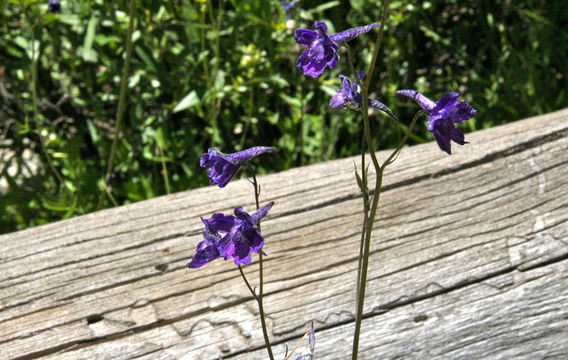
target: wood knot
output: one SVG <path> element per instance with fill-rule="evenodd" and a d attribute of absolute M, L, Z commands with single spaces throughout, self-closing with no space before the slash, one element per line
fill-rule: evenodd
<path fill-rule="evenodd" d="M 168 268 L 168 264 L 159 264 L 154 266 L 155 269 L 161 272 L 165 272 Z"/>
<path fill-rule="evenodd" d="M 422 315 L 419 315 L 414 318 L 414 322 L 423 322 L 427 320 L 428 320 L 428 316 L 424 314 L 420 314 Z"/>

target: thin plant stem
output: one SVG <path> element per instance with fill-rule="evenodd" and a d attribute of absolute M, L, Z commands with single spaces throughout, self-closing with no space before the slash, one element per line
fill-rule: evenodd
<path fill-rule="evenodd" d="M 164 158 L 164 154 L 162 149 L 160 145 L 158 145 L 158 149 L 160 157 L 161 157 L 162 173 L 164 180 L 165 189 L 167 194 L 171 194 L 171 187 L 169 179 L 169 174 L 166 162 L 163 158 Z"/>
<path fill-rule="evenodd" d="M 366 137 L 365 132 L 363 132 L 361 142 L 361 176 L 361 188 L 363 204 L 363 211 L 364 217 L 362 227 L 359 251 L 356 290 L 356 304 L 359 300 L 358 295 L 360 290 L 363 252 L 365 245 L 365 231 L 368 220 L 369 211 L 368 204 L 369 206 L 368 187 L 367 182 L 368 178 L 366 170 Z M 348 57 L 348 61 L 352 75 L 361 90 L 363 85 L 355 70 L 352 52 L 349 46 L 346 44 Z"/>
<path fill-rule="evenodd" d="M 254 298 L 257 300 L 264 339 L 270 360 L 274 360 L 274 356 L 272 350 L 270 342 L 266 325 L 264 308 L 263 299 L 264 284 L 263 273 L 263 253 L 261 249 L 258 254 L 259 254 L 259 294 Z M 257 180 L 256 175 L 252 167 L 248 167 L 252 175 L 252 182 L 254 189 L 256 209 L 259 210 L 260 206 L 260 187 Z M 261 232 L 260 222 L 257 226 L 259 232 Z"/>
<path fill-rule="evenodd" d="M 383 169 L 394 162 L 400 153 L 401 150 L 403 146 L 412 132 L 415 126 L 417 121 L 420 116 L 425 114 L 424 111 L 418 111 L 414 116 L 411 123 L 406 132 L 403 138 L 400 142 L 396 149 L 392 152 L 382 165 Z"/>
<path fill-rule="evenodd" d="M 375 186 L 375 192 L 373 196 L 368 218 L 364 226 L 365 237 L 363 243 L 362 260 L 361 264 L 360 281 L 358 285 L 356 317 L 352 355 L 352 360 L 358 359 L 359 342 L 364 306 L 369 258 L 370 254 L 370 246 L 372 231 L 380 198 L 384 170 L 380 165 L 375 153 L 375 146 L 371 136 L 368 109 L 369 86 L 373 74 L 380 46 L 384 32 L 384 28 L 388 11 L 388 0 L 385 0 L 383 6 L 383 14 L 374 48 L 372 60 L 366 75 L 365 81 L 361 90 L 362 98 L 362 108 L 364 127 L 364 134 L 368 150 L 376 173 Z"/>
<path fill-rule="evenodd" d="M 212 71 L 207 78 L 208 84 L 207 88 L 214 92 L 214 84 L 217 78 L 219 71 L 220 37 L 220 25 L 222 20 L 224 5 L 225 7 L 224 0 L 219 0 L 217 17 L 215 17 L 213 6 L 213 1 L 207 1 L 207 10 L 211 23 L 214 34 L 213 51 L 213 67 Z M 214 146 L 221 144 L 222 140 L 221 137 L 221 133 L 219 125 L 219 107 L 221 100 L 217 98 L 217 94 L 211 93 L 207 110 L 209 119 L 210 119 L 212 131 L 212 142 Z"/>
<path fill-rule="evenodd" d="M 254 298 L 254 299 L 258 301 L 258 297 L 254 290 L 250 284 L 247 278 L 242 269 L 241 265 L 238 265 L 238 268 L 241 275 L 247 287 Z"/>
<path fill-rule="evenodd" d="M 106 183 L 104 189 L 114 206 L 118 206 L 119 205 L 116 199 L 112 194 L 111 188 L 107 186 L 106 187 Z"/>
<path fill-rule="evenodd" d="M 249 129 L 250 129 L 252 120 L 252 117 L 254 109 L 254 86 L 251 86 L 248 102 L 247 120 L 245 121 L 244 128 L 241 134 L 241 139 L 239 149 L 240 150 L 244 149 L 245 142 L 247 138 Z"/>
<path fill-rule="evenodd" d="M 130 70 L 130 63 L 133 48 L 132 39 L 134 28 L 135 6 L 134 7 L 135 0 L 130 0 L 129 9 L 129 24 L 126 42 L 126 53 L 122 73 L 119 96 L 113 140 L 107 166 L 106 174 L 104 180 L 105 191 L 99 197 L 99 201 L 97 207 L 98 210 L 102 207 L 104 199 L 104 193 L 109 194 L 110 190 L 107 186 L 106 182 L 113 170 L 116 153 L 120 135 L 121 126 L 126 106 L 126 97 L 128 78 Z"/>
<path fill-rule="evenodd" d="M 267 347 L 267 351 L 270 359 L 274 360 L 274 356 L 272 352 L 271 345 L 269 339 L 265 320 L 265 316 L 263 302 L 263 255 L 261 250 L 259 253 L 259 292 L 258 303 L 264 339 Z"/>
<path fill-rule="evenodd" d="M 31 47 L 30 51 L 31 55 L 30 63 L 31 83 L 32 106 L 33 112 L 33 119 L 32 123 L 36 129 L 36 133 L 40 144 L 41 150 L 44 155 L 49 168 L 54 176 L 58 187 L 63 184 L 63 179 L 54 165 L 41 134 L 38 130 L 37 122 L 39 117 L 38 105 L 39 104 L 37 67 L 39 55 L 37 56 L 36 51 L 35 30 L 37 23 L 34 18 L 34 22 L 30 27 L 30 40 Z M 24 16 L 26 23 L 30 22 L 27 10 L 23 1 L 19 1 L 23 9 Z M 30 125 L 28 115 L 25 118 L 25 126 L 26 130 L 30 129 Z"/>
<path fill-rule="evenodd" d="M 364 87 L 366 92 L 368 92 L 369 87 L 372 77 L 378 56 L 378 54 L 384 33 L 384 29 L 387 18 L 389 4 L 389 0 L 384 0 L 383 5 L 383 10 L 381 22 L 379 28 L 379 32 L 375 44 L 373 54 L 370 65 L 367 72 L 367 76 L 364 83 Z"/>
<path fill-rule="evenodd" d="M 304 92 L 304 77 L 300 75 L 299 78 L 299 91 L 300 103 L 299 126 L 299 136 L 300 158 L 300 166 L 303 166 L 305 162 L 305 153 L 304 148 L 305 144 L 304 129 L 305 125 L 304 112 L 305 103 Z"/>

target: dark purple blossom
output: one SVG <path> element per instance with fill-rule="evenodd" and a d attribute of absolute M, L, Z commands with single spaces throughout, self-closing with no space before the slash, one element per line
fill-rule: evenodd
<path fill-rule="evenodd" d="M 362 97 L 358 90 L 358 86 L 356 81 L 352 82 L 348 77 L 343 75 L 338 75 L 342 82 L 342 88 L 338 90 L 336 94 L 331 98 L 330 102 L 330 106 L 335 109 L 337 109 L 345 107 L 351 109 L 357 109 L 361 106 L 362 102 Z"/>
<path fill-rule="evenodd" d="M 273 202 L 270 202 L 251 215 L 243 211 L 242 207 L 236 207 L 234 211 L 234 215 L 225 215 L 221 213 L 214 213 L 210 219 L 202 219 L 205 226 L 203 234 L 204 239 L 197 245 L 196 252 L 187 266 L 191 268 L 198 268 L 222 256 L 226 261 L 232 257 L 235 265 L 247 265 L 251 263 L 252 253 L 258 253 L 262 248 L 264 244 L 264 239 L 258 230 L 258 225 L 271 209 Z"/>
<path fill-rule="evenodd" d="M 477 111 L 465 101 L 457 102 L 460 95 L 459 93 L 450 93 L 443 96 L 436 102 L 434 102 L 417 91 L 413 90 L 397 90 L 396 94 L 408 97 L 416 101 L 422 109 L 428 113 L 428 129 L 434 136 L 441 150 L 451 154 L 451 140 L 460 145 L 466 144 L 464 137 L 463 131 L 455 126 L 455 123 L 463 122 L 473 117 Z"/>
<path fill-rule="evenodd" d="M 48 5 L 48 11 L 52 13 L 60 13 L 61 11 L 61 5 L 59 1 L 57 0 L 49 0 Z"/>
<path fill-rule="evenodd" d="M 334 109 L 346 108 L 353 109 L 359 109 L 362 104 L 362 96 L 358 91 L 358 87 L 357 82 L 351 80 L 347 77 L 343 75 L 339 75 L 342 82 L 342 88 L 338 90 L 336 94 L 330 99 L 330 106 Z M 396 120 L 396 117 L 389 108 L 378 100 L 368 99 L 368 106 L 374 108 L 381 110 Z M 361 71 L 357 71 L 358 78 L 362 81 L 365 79 L 365 74 Z"/>
<path fill-rule="evenodd" d="M 246 150 L 231 154 L 224 154 L 214 148 L 210 148 L 207 153 L 202 154 L 200 161 L 200 166 L 208 169 L 208 175 L 211 184 L 215 184 L 223 188 L 237 173 L 240 170 L 241 166 L 253 158 L 263 153 L 276 150 L 274 147 L 254 147 Z"/>
<path fill-rule="evenodd" d="M 314 26 L 315 30 L 300 28 L 295 30 L 295 39 L 298 44 L 309 47 L 304 50 L 297 61 L 297 67 L 301 70 L 303 74 L 311 76 L 315 78 L 319 76 L 324 72 L 326 67 L 332 69 L 336 66 L 338 59 L 338 50 L 340 45 L 349 41 L 360 35 L 380 25 L 376 23 L 370 25 L 349 29 L 340 33 L 332 34 L 327 34 L 327 25 L 319 21 L 315 21 Z"/>

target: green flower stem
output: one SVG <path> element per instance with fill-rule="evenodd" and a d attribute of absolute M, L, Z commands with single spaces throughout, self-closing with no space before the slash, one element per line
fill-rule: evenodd
<path fill-rule="evenodd" d="M 216 82 L 220 67 L 220 39 L 221 23 L 223 19 L 223 10 L 225 6 L 225 0 L 220 0 L 217 9 L 217 16 L 215 16 L 213 6 L 213 1 L 207 1 L 207 9 L 214 34 L 213 47 L 213 66 L 212 73 L 208 74 L 207 80 L 208 84 L 207 88 L 210 91 L 215 88 L 214 83 Z M 209 103 L 207 108 L 208 118 L 212 125 L 211 127 L 212 131 L 212 145 L 217 146 L 222 144 L 222 139 L 221 130 L 219 126 L 219 117 L 221 102 L 222 98 L 218 98 L 216 93 L 211 92 Z"/>
<path fill-rule="evenodd" d="M 264 339 L 270 360 L 274 360 L 274 356 L 272 350 L 270 342 L 266 325 L 264 308 L 263 301 L 263 287 L 264 283 L 263 278 L 263 256 L 262 249 L 259 253 L 259 294 L 257 295 L 252 291 L 253 295 L 257 301 L 263 334 Z M 252 175 L 252 183 L 254 187 L 256 209 L 259 210 L 260 206 L 260 186 L 257 181 L 255 173 L 251 166 L 249 169 Z M 261 232 L 260 222 L 257 226 L 259 232 Z M 245 280 L 250 290 L 251 290 L 250 284 Z M 244 279 L 245 279 L 244 274 L 241 269 L 241 273 Z"/>
<path fill-rule="evenodd" d="M 113 170 L 116 153 L 119 140 L 122 121 L 126 107 L 126 96 L 128 80 L 130 68 L 130 63 L 133 48 L 132 39 L 134 28 L 135 6 L 134 7 L 135 0 L 130 0 L 129 9 L 129 26 L 126 41 L 126 54 L 122 72 L 116 120 L 113 140 L 110 153 L 103 185 L 105 189 L 101 194 L 97 207 L 98 210 L 102 207 L 104 199 L 104 194 L 110 194 L 110 189 L 107 188 L 106 182 Z"/>
<path fill-rule="evenodd" d="M 384 32 L 384 28 L 387 16 L 388 8 L 388 0 L 384 1 L 382 18 L 374 48 L 373 55 L 369 69 L 366 74 L 366 78 L 361 90 L 362 98 L 362 109 L 364 125 L 364 135 L 366 144 L 376 173 L 375 190 L 369 212 L 369 215 L 364 222 L 364 231 L 365 235 L 364 240 L 361 245 L 363 246 L 360 274 L 357 275 L 361 282 L 358 283 L 356 316 L 352 356 L 352 360 L 358 359 L 359 342 L 364 306 L 369 258 L 370 254 L 370 245 L 373 226 L 380 198 L 384 168 L 382 168 L 375 154 L 375 146 L 371 135 L 368 111 L 369 86 L 374 70 L 378 53 Z"/>
<path fill-rule="evenodd" d="M 366 92 L 368 92 L 369 87 L 372 77 L 378 56 L 378 54 L 384 33 L 384 29 L 387 18 L 389 4 L 389 0 L 384 0 L 383 5 L 383 10 L 382 17 L 379 28 L 379 32 L 375 44 L 372 58 L 371 63 L 367 72 L 367 76 L 365 80 L 364 87 Z"/>
<path fill-rule="evenodd" d="M 167 194 L 171 194 L 171 187 L 169 179 L 169 174 L 166 162 L 164 159 L 164 153 L 162 148 L 158 144 L 158 149 L 161 160 L 162 169 L 162 173 L 164 180 L 165 189 Z"/>
<path fill-rule="evenodd" d="M 105 185 L 104 190 L 113 204 L 115 206 L 119 206 L 119 205 L 116 199 L 112 194 L 112 192 L 110 188 Z"/>
<path fill-rule="evenodd" d="M 258 296 L 250 284 L 247 278 L 242 269 L 241 265 L 238 265 L 239 272 L 251 294 L 258 303 Z"/>
<path fill-rule="evenodd" d="M 403 138 L 397 147 L 390 155 L 385 161 L 382 166 L 383 169 L 394 162 L 397 158 L 402 148 L 411 134 L 414 128 L 419 117 L 426 114 L 424 111 L 418 111 L 414 116 L 411 123 L 406 132 Z"/>
<path fill-rule="evenodd" d="M 37 69 L 39 56 L 36 56 L 35 35 L 35 30 L 37 23 L 34 19 L 34 23 L 30 26 L 31 62 L 30 60 L 31 86 L 33 116 L 33 120 L 34 128 L 38 128 L 37 123 L 39 116 L 38 105 L 39 101 L 38 88 L 38 82 Z M 41 130 L 36 129 L 36 132 L 42 152 L 44 155 L 49 168 L 54 176 L 58 186 L 63 185 L 63 179 L 62 177 L 54 165 L 41 134 Z M 30 20 L 24 1 L 20 1 L 20 5 L 22 6 L 25 22 L 29 24 Z M 27 115 L 25 118 L 25 129 L 30 129 L 29 119 Z"/>
<path fill-rule="evenodd" d="M 369 211 L 368 180 L 366 168 L 366 134 L 363 132 L 361 142 L 361 167 L 362 171 L 361 178 L 362 183 L 361 188 L 363 204 L 363 212 L 364 216 L 361 235 L 358 260 L 358 264 L 356 288 L 356 303 L 360 302 L 358 296 L 360 291 L 362 264 L 363 252 L 365 241 L 365 231 L 368 220 Z M 352 52 L 349 46 L 346 44 L 349 66 L 353 77 L 357 83 L 360 89 L 363 89 L 363 85 L 355 70 Z"/>
<path fill-rule="evenodd" d="M 358 353 L 358 345 L 360 333 L 360 329 L 363 315 L 363 308 L 365 296 L 366 285 L 369 259 L 370 251 L 371 235 L 373 228 L 373 223 L 376 216 L 382 188 L 383 177 L 385 168 L 394 162 L 415 126 L 418 118 L 424 114 L 421 110 L 413 118 L 412 122 L 400 143 L 398 147 L 394 150 L 383 164 L 377 171 L 375 187 L 375 194 L 374 194 L 369 215 L 365 216 L 364 229 L 364 240 L 362 240 L 362 246 L 364 247 L 362 251 L 363 256 L 359 260 L 361 264 L 360 274 L 358 274 L 358 285 L 356 325 L 354 339 L 352 359 L 357 359 Z M 368 116 L 363 117 L 368 121 Z"/>

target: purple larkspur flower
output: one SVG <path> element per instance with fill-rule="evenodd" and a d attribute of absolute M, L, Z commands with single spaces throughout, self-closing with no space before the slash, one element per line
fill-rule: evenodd
<path fill-rule="evenodd" d="M 203 154 L 200 159 L 200 166 L 208 169 L 208 175 L 211 184 L 215 184 L 223 188 L 237 173 L 240 170 L 241 166 L 253 158 L 267 152 L 276 150 L 274 147 L 254 147 L 232 154 L 224 154 L 213 148 L 208 149 L 208 152 Z"/>
<path fill-rule="evenodd" d="M 460 145 L 466 144 L 463 131 L 455 126 L 455 124 L 469 120 L 477 113 L 477 110 L 470 106 L 467 101 L 456 102 L 460 95 L 459 93 L 451 93 L 444 95 L 436 102 L 434 102 L 419 92 L 414 90 L 397 90 L 396 94 L 408 97 L 416 101 L 422 109 L 428 113 L 428 129 L 434 136 L 440 149 L 451 155 L 451 140 Z"/>
<path fill-rule="evenodd" d="M 346 108 L 353 109 L 359 109 L 362 104 L 362 96 L 358 91 L 358 87 L 357 82 L 351 80 L 347 77 L 343 75 L 339 75 L 342 82 L 342 88 L 338 90 L 336 94 L 332 97 L 329 104 L 334 109 Z M 378 109 L 386 113 L 393 118 L 396 119 L 396 117 L 388 107 L 380 101 L 372 99 L 368 99 L 368 106 L 374 108 Z M 357 71 L 358 78 L 362 81 L 365 79 L 365 74 L 361 71 Z"/>
<path fill-rule="evenodd" d="M 48 11 L 52 13 L 60 13 L 61 11 L 61 5 L 59 1 L 57 0 L 49 0 L 48 5 Z"/>
<path fill-rule="evenodd" d="M 203 233 L 204 238 L 197 246 L 196 252 L 187 266 L 191 268 L 198 268 L 222 256 L 226 261 L 232 257 L 235 265 L 247 265 L 251 263 L 252 253 L 259 253 L 264 245 L 264 239 L 258 229 L 258 225 L 263 218 L 267 215 L 273 205 L 273 201 L 250 215 L 240 207 L 236 207 L 234 211 L 234 215 L 227 215 L 220 213 L 214 213 L 210 219 L 202 219 L 205 226 Z"/>
<path fill-rule="evenodd" d="M 349 41 L 360 35 L 380 25 L 376 23 L 365 26 L 349 29 L 339 33 L 331 34 L 327 34 L 327 25 L 319 21 L 315 21 L 314 26 L 315 30 L 300 28 L 295 30 L 295 39 L 298 44 L 309 47 L 298 57 L 297 66 L 304 74 L 316 78 L 324 72 L 326 67 L 332 69 L 336 66 L 338 59 L 338 50 L 340 45 Z"/>

